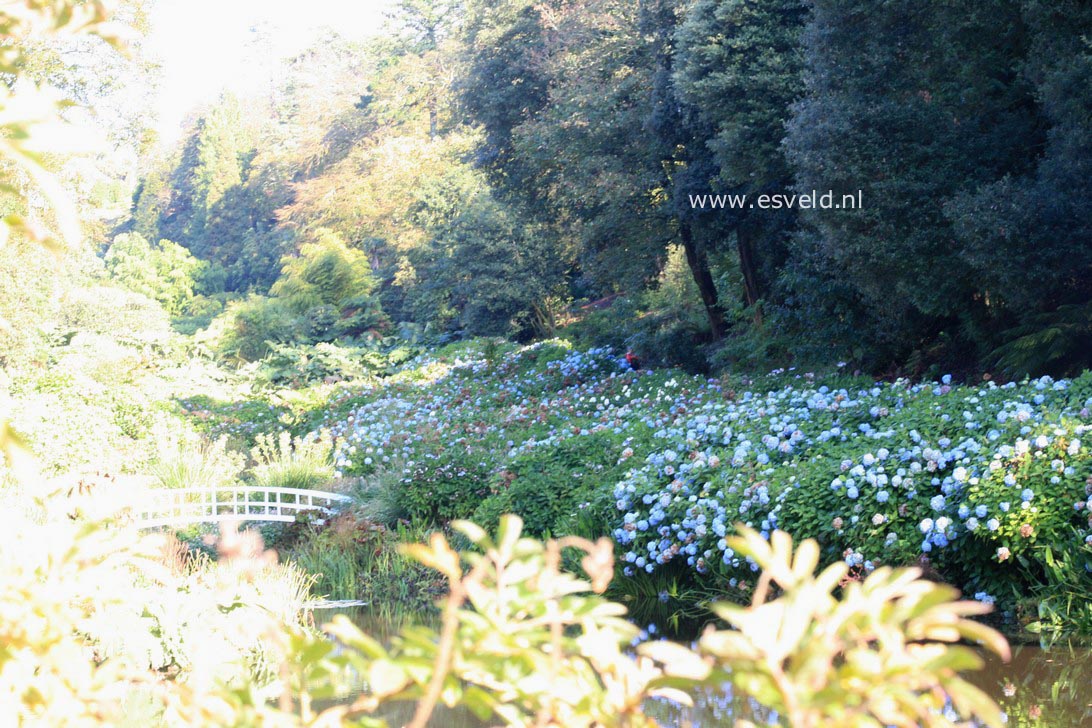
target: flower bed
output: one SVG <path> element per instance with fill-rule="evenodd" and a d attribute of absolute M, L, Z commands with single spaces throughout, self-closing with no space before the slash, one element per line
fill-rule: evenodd
<path fill-rule="evenodd" d="M 835 374 L 827 379 L 784 371 L 757 381 L 695 378 L 675 371 L 634 371 L 610 350 L 573 351 L 553 342 L 510 351 L 491 364 L 464 346 L 458 360 L 435 355 L 410 362 L 398 376 L 353 395 L 349 415 L 329 424 L 337 438 L 336 465 L 346 475 L 367 475 L 383 468 L 402 468 L 409 503 L 443 499 L 442 517 L 495 516 L 503 506 L 534 508 L 541 532 L 569 528 L 588 509 L 617 542 L 627 576 L 684 563 L 697 576 L 722 579 L 724 588 L 746 586 L 755 566 L 737 557 L 724 541 L 738 521 L 767 533 L 775 529 L 820 540 L 826 561 L 844 559 L 860 576 L 880 565 L 926 561 L 944 577 L 982 599 L 1012 605 L 1048 580 L 1048 562 L 1066 553 L 1083 579 L 1092 567 L 1092 457 L 1089 452 L 1092 375 L 1058 382 L 1045 377 L 1020 383 L 959 385 L 951 381 L 879 383 Z M 546 498 L 545 472 L 557 474 L 556 497 Z"/>

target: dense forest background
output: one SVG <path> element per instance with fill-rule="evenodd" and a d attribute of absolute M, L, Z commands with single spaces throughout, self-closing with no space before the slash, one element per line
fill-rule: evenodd
<path fill-rule="evenodd" d="M 136 120 L 126 126 L 142 157 L 131 209 L 101 224 L 104 274 L 162 302 L 179 329 L 200 334 L 224 356 L 253 361 L 279 347 L 330 341 L 357 347 L 385 337 L 507 336 L 520 340 L 555 335 L 632 350 L 648 362 L 679 364 L 696 371 L 842 362 L 872 373 L 1070 373 L 1092 364 L 1092 8 L 1078 0 L 962 0 L 946 3 L 773 0 L 401 0 L 391 16 L 395 32 L 360 44 L 334 35 L 277 68 L 267 94 L 249 99 L 227 95 L 198 113 L 174 149 L 142 137 Z M 861 193 L 863 210 L 696 210 L 692 195 L 811 192 Z M 124 183 L 94 192 L 129 204 Z"/>

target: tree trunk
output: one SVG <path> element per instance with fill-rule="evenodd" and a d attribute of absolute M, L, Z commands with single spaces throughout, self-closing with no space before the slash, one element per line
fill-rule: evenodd
<path fill-rule="evenodd" d="M 710 269 L 706 253 L 696 243 L 689 223 L 680 222 L 679 226 L 680 236 L 686 256 L 688 265 L 698 289 L 709 320 L 713 341 L 720 341 L 725 336 L 726 326 L 723 311 L 720 306 L 714 281 Z"/>
<path fill-rule="evenodd" d="M 758 304 L 763 295 L 755 262 L 754 247 L 755 230 L 745 221 L 736 228 L 737 247 L 741 272 L 744 284 L 744 303 L 753 311 L 756 324 L 761 324 L 762 318 L 761 308 Z"/>

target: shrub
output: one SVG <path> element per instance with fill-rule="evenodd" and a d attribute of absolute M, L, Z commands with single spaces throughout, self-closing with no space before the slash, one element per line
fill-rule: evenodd
<path fill-rule="evenodd" d="M 212 297 L 204 295 L 197 295 L 188 302 L 181 314 L 172 318 L 172 326 L 179 333 L 187 336 L 191 336 L 211 325 L 214 319 L 224 311 L 225 306 L 222 293 L 220 297 Z"/>
<path fill-rule="evenodd" d="M 360 511 L 373 521 L 388 526 L 393 526 L 399 522 L 408 519 L 410 515 L 405 502 L 402 468 L 398 465 L 378 471 L 362 479 L 354 494 Z"/>
<path fill-rule="evenodd" d="M 377 327 L 386 327 L 387 322 L 376 297 L 372 296 L 376 283 L 365 253 L 347 246 L 336 232 L 323 228 L 314 232 L 311 240 L 303 243 L 297 255 L 285 257 L 281 263 L 281 274 L 270 291 L 306 321 L 307 334 L 311 341 L 330 341 L 341 336 L 354 336 Z"/>
<path fill-rule="evenodd" d="M 944 644 L 961 639 L 980 641 L 1003 656 L 1008 648 L 998 634 L 963 617 L 988 610 L 984 604 L 951 601 L 954 590 L 919 580 L 916 573 L 878 570 L 862 584 L 850 584 L 840 600 L 832 595 L 847 572 L 843 564 L 813 576 L 820 550 L 808 541 L 794 555 L 787 535 L 774 532 L 770 544 L 748 531 L 731 545 L 763 567 L 751 608 L 719 606 L 720 615 L 739 629 L 706 632 L 697 649 L 666 641 L 647 642 L 630 651 L 639 631 L 624 618 L 626 609 L 601 597 L 614 573 L 611 541 L 569 537 L 544 543 L 522 538 L 519 518 L 505 517 L 494 540 L 472 523 L 455 524 L 477 551 L 459 555 L 441 534 L 405 550 L 409 556 L 448 580 L 440 630 L 407 626 L 388 649 L 339 616 L 326 630 L 341 643 L 305 630 L 295 617 L 308 594 L 309 580 L 292 567 L 280 569 L 255 533 L 225 530 L 218 545 L 220 562 L 183 556 L 176 546 L 156 569 L 156 539 L 128 530 L 66 520 L 38 526 L 19 521 L 0 544 L 0 638 L 0 683 L 9 696 L 2 710 L 15 723 L 115 725 L 143 685 L 154 685 L 149 710 L 188 725 L 292 725 L 381 724 L 368 717 L 384 706 L 405 701 L 416 705 L 410 726 L 425 726 L 438 702 L 470 708 L 479 717 L 511 725 L 622 726 L 653 725 L 643 709 L 651 696 L 686 703 L 686 688 L 725 678 L 796 725 L 905 725 L 954 726 L 959 717 L 977 717 L 992 728 L 1003 725 L 997 706 L 957 675 L 981 664 L 969 648 Z M 147 667 L 167 664 L 185 671 L 185 680 L 165 680 Z M 564 549 L 577 554 L 586 579 L 562 568 Z M 365 523 L 328 532 L 355 542 Z M 389 537 L 385 529 L 365 532 L 365 546 Z M 319 712 L 319 700 L 337 703 Z M 767 602 L 773 585 L 782 593 Z"/>
<path fill-rule="evenodd" d="M 320 535 L 305 540 L 292 549 L 287 558 L 296 566 L 314 577 L 314 592 L 321 597 L 334 600 L 353 600 L 361 598 L 360 583 L 361 569 L 355 549 L 355 544 L 350 541 Z"/>
<path fill-rule="evenodd" d="M 112 624 L 104 619 L 103 626 L 118 630 L 110 635 L 108 654 L 143 654 L 152 669 L 179 671 L 191 682 L 210 686 L 221 680 L 232 682 L 249 679 L 265 680 L 276 659 L 269 654 L 269 636 L 263 633 L 267 624 L 302 625 L 304 605 L 310 601 L 315 577 L 292 564 L 279 564 L 273 552 L 266 551 L 259 536 L 253 531 L 238 531 L 234 525 L 224 525 L 218 538 L 205 538 L 218 558 L 211 558 L 206 551 L 194 552 L 171 538 L 161 552 L 167 570 L 152 573 L 141 582 L 142 594 L 124 607 L 130 611 L 141 610 L 155 642 L 148 643 L 144 635 L 130 633 L 121 614 Z M 103 641 L 107 637 L 100 632 L 97 637 Z"/>
<path fill-rule="evenodd" d="M 718 611 L 740 629 L 707 632 L 696 649 L 667 641 L 644 642 L 631 652 L 638 630 L 623 618 L 625 609 L 600 597 L 614 574 L 610 542 L 568 538 L 544 543 L 522 538 L 519 518 L 503 518 L 494 541 L 472 523 L 455 525 L 479 550 L 459 555 L 440 534 L 407 552 L 444 575 L 450 584 L 439 631 L 411 626 L 387 650 L 341 616 L 325 628 L 346 648 L 339 658 L 329 658 L 329 649 L 311 652 L 311 662 L 327 666 L 320 674 L 336 675 L 335 665 L 351 666 L 369 685 L 352 703 L 331 709 L 318 719 L 363 718 L 387 703 L 414 701 L 413 727 L 426 725 L 438 703 L 468 706 L 480 719 L 509 725 L 652 726 L 644 707 L 651 696 L 687 704 L 687 690 L 711 680 L 729 679 L 744 695 L 764 703 L 794 726 L 895 724 L 952 727 L 962 718 L 975 718 L 994 728 L 1004 724 L 996 704 L 957 674 L 982 665 L 970 648 L 947 644 L 966 637 L 1006 657 L 1009 649 L 1001 635 L 964 617 L 988 610 L 983 604 L 951 601 L 954 590 L 920 580 L 916 571 L 879 571 L 862 585 L 851 585 L 841 600 L 833 596 L 846 570 L 834 565 L 815 577 L 819 551 L 815 542 L 804 542 L 794 556 L 788 536 L 776 532 L 771 546 L 752 532 L 732 544 L 765 567 L 751 608 L 721 606 Z M 563 548 L 578 552 L 586 579 L 561 569 Z M 766 601 L 774 584 L 783 591 L 777 599 Z"/>
<path fill-rule="evenodd" d="M 160 302 L 170 315 L 180 315 L 193 298 L 195 285 L 207 263 L 197 259 L 185 248 L 168 240 L 160 240 L 158 244 L 151 244 L 138 233 L 124 233 L 116 236 L 104 255 L 105 266 L 110 276 L 122 286 Z"/>
<path fill-rule="evenodd" d="M 292 382 L 298 384 L 321 382 L 331 379 L 350 381 L 362 379 L 387 371 L 387 360 L 381 353 L 371 348 L 350 346 L 328 343 L 321 343 L 314 345 L 270 344 L 270 354 L 262 360 L 260 376 L 272 383 Z"/>
<path fill-rule="evenodd" d="M 327 598 L 337 600 L 365 600 L 373 614 L 387 616 L 393 613 L 421 613 L 432 609 L 435 601 L 443 592 L 443 581 L 435 573 L 402 554 L 399 549 L 402 544 L 422 538 L 423 532 L 419 529 L 409 532 L 400 528 L 392 529 L 361 516 L 355 511 L 341 514 L 320 530 L 308 530 L 289 552 L 287 558 L 298 567 L 315 576 L 314 592 Z"/>
<path fill-rule="evenodd" d="M 413 468 L 409 476 L 403 479 L 403 490 L 406 509 L 411 518 L 426 523 L 445 523 L 451 520 L 469 517 L 477 506 L 489 493 L 488 482 L 491 466 L 485 449 L 473 448 L 449 447 L 437 453 L 426 453 Z"/>
<path fill-rule="evenodd" d="M 620 296 L 616 296 L 583 304 L 574 313 L 574 320 L 562 328 L 560 335 L 579 348 L 586 348 L 608 346 L 625 352 L 627 346 L 627 339 L 630 334 L 632 322 L 639 317 L 638 306 L 634 300 Z"/>
<path fill-rule="evenodd" d="M 956 386 L 946 376 L 941 382 L 914 384 L 904 381 L 855 389 L 820 386 L 806 375 L 777 389 L 722 393 L 703 386 L 704 395 L 666 394 L 678 415 L 657 417 L 658 443 L 613 489 L 619 512 L 613 529 L 618 542 L 626 546 L 626 573 L 651 572 L 680 561 L 699 573 L 719 572 L 733 589 L 750 578 L 748 566 L 726 546 L 730 521 L 740 518 L 767 534 L 778 527 L 802 535 L 821 536 L 825 564 L 842 559 L 863 576 L 881 565 L 905 565 L 927 560 L 943 579 L 963 585 L 982 600 L 997 600 L 1010 617 L 1044 578 L 1042 546 L 1069 553 L 1090 537 L 1085 477 L 1088 467 L 1087 404 L 1073 404 L 1068 382 L 1044 378 L 1021 384 Z"/>
<path fill-rule="evenodd" d="M 3 694 L 0 711 L 5 723 L 49 725 L 70 724 L 103 725 L 122 717 L 116 694 L 134 690 L 148 676 L 142 665 L 124 657 L 104 663 L 89 658 L 93 653 L 77 634 L 86 631 L 95 616 L 124 606 L 124 600 L 134 598 L 132 569 L 152 563 L 155 546 L 128 533 L 110 532 L 98 525 L 69 522 L 38 524 L 8 517 L 4 522 L 6 538 L 0 541 L 0 629 L 0 684 Z M 129 625 L 137 632 L 144 625 L 138 620 Z"/>
<path fill-rule="evenodd" d="M 1092 543 L 1085 543 L 1062 551 L 1056 555 L 1050 546 L 1042 548 L 1042 561 L 1045 568 L 1045 577 L 1041 585 L 1037 585 L 1034 594 L 1038 602 L 1037 619 L 1027 627 L 1031 632 L 1042 634 L 1053 640 L 1072 632 L 1080 634 L 1092 634 L 1092 578 L 1090 574 L 1092 562 Z M 1079 537 L 1075 532 L 1070 543 L 1081 544 Z"/>
<path fill-rule="evenodd" d="M 163 342 L 169 335 L 169 321 L 164 309 L 150 298 L 127 290 L 105 286 L 89 286 L 74 288 L 65 292 L 61 298 L 56 324 L 59 333 L 70 336 L 76 332 L 106 335 L 120 342 L 142 345 L 153 342 Z"/>
<path fill-rule="evenodd" d="M 120 342 L 114 337 L 103 334 L 78 333 L 72 337 L 70 345 L 58 351 L 56 367 L 74 372 L 78 372 L 85 378 L 84 385 L 90 380 L 103 387 L 116 387 L 135 384 L 140 375 L 149 368 L 148 352 Z"/>
<path fill-rule="evenodd" d="M 1091 535 L 1086 487 L 1092 378 L 956 384 L 947 376 L 932 382 L 878 382 L 838 370 L 828 377 L 802 371 L 777 371 L 758 377 L 735 375 L 713 380 L 669 370 L 630 371 L 611 351 L 576 351 L 550 341 L 507 353 L 490 369 L 478 342 L 464 342 L 412 361 L 400 373 L 362 391 L 342 393 L 326 424 L 336 433 L 339 470 L 362 476 L 404 462 L 408 514 L 435 522 L 471 515 L 489 525 L 511 510 L 526 516 L 528 533 L 613 534 L 622 551 L 625 575 L 669 569 L 673 578 L 690 572 L 693 588 L 709 582 L 734 595 L 751 577 L 750 566 L 729 552 L 724 539 L 737 519 L 767 533 L 777 529 L 821 539 L 824 563 L 845 560 L 862 576 L 879 566 L 913 565 L 926 558 L 937 576 L 997 603 L 1006 619 L 1020 614 L 1037 586 L 1045 585 L 1045 546 L 1062 562 L 1081 570 L 1089 560 L 1076 550 Z"/>
<path fill-rule="evenodd" d="M 302 632 L 300 607 L 308 598 L 309 577 L 290 567 L 278 566 L 258 541 L 227 529 L 222 537 L 219 562 L 183 557 L 177 545 L 164 548 L 163 538 L 106 522 L 62 519 L 33 522 L 8 509 L 3 524 L 8 538 L 0 542 L 0 690 L 0 720 L 9 725 L 123 725 L 128 718 L 163 724 L 177 710 L 199 709 L 207 702 L 220 702 L 216 694 L 224 685 L 266 685 L 282 659 L 274 653 L 277 630 Z M 165 669 L 182 670 L 181 679 L 163 679 Z"/>
<path fill-rule="evenodd" d="M 582 323 L 574 328 L 578 337 L 592 345 L 601 346 L 605 343 L 623 350 L 629 349 L 637 353 L 646 365 L 677 366 L 693 373 L 709 369 L 703 347 L 710 339 L 708 319 L 681 246 L 673 245 L 668 248 L 665 263 L 655 287 L 641 294 L 635 302 L 623 298 L 614 300 L 604 309 L 591 311 Z"/>
<path fill-rule="evenodd" d="M 183 439 L 161 444 L 158 458 L 149 465 L 149 472 L 164 488 L 217 488 L 229 485 L 236 481 L 244 465 L 242 455 L 228 450 L 226 437 L 213 441 Z"/>
<path fill-rule="evenodd" d="M 293 437 L 289 432 L 282 432 L 275 438 L 270 434 L 258 434 L 251 454 L 256 463 L 250 473 L 256 484 L 262 487 L 274 487 L 304 489 L 317 489 L 327 485 L 334 479 L 334 469 L 331 461 L 332 443 L 329 433 L 324 431 L 304 437 Z"/>
<path fill-rule="evenodd" d="M 620 439 L 612 434 L 600 433 L 571 436 L 549 446 L 539 446 L 511 460 L 493 480 L 490 495 L 474 512 L 474 521 L 488 528 L 496 527 L 502 514 L 515 513 L 522 518 L 527 532 L 536 536 L 560 532 L 558 528 L 575 518 L 578 508 L 598 490 L 612 486 L 622 474 L 625 465 L 619 465 L 616 453 L 621 450 Z"/>
<path fill-rule="evenodd" d="M 155 420 L 147 402 L 139 403 L 116 397 L 112 404 L 113 421 L 125 436 L 135 440 L 142 439 L 151 433 Z"/>
<path fill-rule="evenodd" d="M 1081 304 L 1063 305 L 1053 311 L 1033 315 L 1025 324 L 1001 334 L 1005 343 L 989 355 L 1002 370 L 1019 376 L 1047 372 L 1060 375 L 1077 374 L 1090 363 L 1088 352 L 1092 349 L 1092 301 Z"/>
<path fill-rule="evenodd" d="M 246 299 L 229 304 L 225 311 L 214 319 L 205 336 L 213 341 L 218 352 L 223 356 L 249 362 L 260 360 L 270 352 L 270 342 L 281 343 L 293 341 L 301 335 L 302 325 L 298 318 L 286 304 L 278 300 L 252 295 Z"/>

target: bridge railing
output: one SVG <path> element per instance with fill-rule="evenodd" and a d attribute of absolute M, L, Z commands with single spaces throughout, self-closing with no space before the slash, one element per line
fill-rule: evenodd
<path fill-rule="evenodd" d="M 349 496 L 316 490 L 276 487 L 240 486 L 239 487 L 162 489 L 146 491 L 145 496 L 132 510 L 132 517 L 137 527 L 144 528 L 201 523 L 215 523 L 227 520 L 282 522 L 294 522 L 300 512 L 315 511 L 325 515 L 352 501 Z"/>

